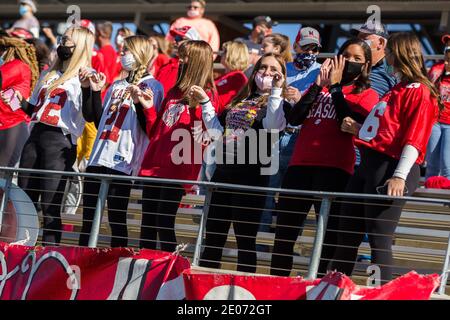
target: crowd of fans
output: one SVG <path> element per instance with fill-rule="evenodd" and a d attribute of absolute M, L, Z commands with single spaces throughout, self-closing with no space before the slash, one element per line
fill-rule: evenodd
<path fill-rule="evenodd" d="M 58 38 L 47 25 L 41 25 L 33 15 L 37 9 L 33 0 L 22 0 L 20 6 L 21 19 L 0 34 L 0 166 L 62 171 L 70 171 L 197 181 L 197 180 L 275 188 L 376 194 L 381 193 L 400 198 L 377 206 L 341 201 L 332 204 L 319 273 L 336 269 L 351 275 L 359 246 L 366 232 L 372 251 L 372 262 L 381 265 L 383 281 L 392 277 L 392 239 L 404 202 L 400 196 L 411 195 L 418 186 L 420 175 L 419 166 L 427 159 L 427 177 L 440 176 L 450 179 L 450 34 L 443 37 L 445 60 L 432 66 L 428 77 L 418 37 L 409 33 L 389 34 L 383 24 L 366 24 L 352 31 L 354 35 L 340 47 L 336 56 L 319 63 L 318 55 L 322 47 L 320 31 L 310 27 L 301 27 L 295 40 L 271 30 L 276 23 L 269 17 L 255 17 L 250 35 L 220 44 L 219 32 L 212 21 L 204 18 L 206 2 L 193 0 L 187 8 L 187 17 L 176 19 L 167 35 L 150 36 L 136 35 L 126 27 L 119 29 L 113 40 L 111 22 L 94 23 L 86 19 L 68 29 Z M 218 191 L 212 197 L 206 228 L 205 248 L 200 265 L 218 268 L 231 222 L 237 239 L 239 271 L 256 272 L 256 237 L 258 230 L 267 232 L 274 213 L 278 214 L 270 273 L 289 276 L 292 266 L 295 241 L 301 232 L 307 214 L 312 206 L 319 213 L 321 203 L 313 198 L 281 195 L 253 194 L 232 194 Z M 173 251 L 176 245 L 175 218 L 182 197 L 192 186 L 180 185 L 176 187 L 160 182 L 143 185 L 141 248 L 157 248 L 158 238 L 162 250 Z M 37 174 L 19 175 L 18 184 L 43 211 L 43 244 L 59 245 L 62 231 L 60 211 L 65 182 L 62 176 L 52 175 L 50 179 L 43 179 Z M 131 186 L 113 179 L 108 192 L 108 212 L 112 235 L 111 247 L 128 246 L 126 215 Z M 84 180 L 83 223 L 79 244 L 87 246 L 100 182 L 92 178 Z M 269 174 L 261 174 L 268 165 L 261 160 L 239 159 L 238 150 L 261 153 L 262 141 L 271 141 L 273 133 L 276 138 L 266 151 L 275 150 L 271 156 L 278 159 L 279 169 Z M 189 151 L 182 155 L 183 161 L 174 162 L 178 141 L 172 138 L 179 129 L 189 133 Z M 225 72 L 215 77 L 213 60 L 219 55 Z M 245 138 L 250 131 L 255 132 L 256 144 Z M 48 38 L 49 48 L 38 37 L 40 31 Z"/>

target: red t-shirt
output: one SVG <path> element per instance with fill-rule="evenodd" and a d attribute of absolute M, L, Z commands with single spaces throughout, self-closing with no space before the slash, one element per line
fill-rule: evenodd
<path fill-rule="evenodd" d="M 147 133 L 150 137 L 150 141 L 144 157 L 139 175 L 172 179 L 191 180 L 196 180 L 202 163 L 203 148 L 202 144 L 194 140 L 192 133 L 192 128 L 200 123 L 205 130 L 202 119 L 202 109 L 199 105 L 193 112 L 189 106 L 179 101 L 182 95 L 179 89 L 174 88 L 168 92 L 162 103 L 160 110 L 157 115 L 154 108 L 143 110 L 147 120 Z M 214 107 L 217 109 L 217 94 L 214 95 L 208 94 Z M 182 150 L 180 151 L 182 144 L 188 148 L 190 155 L 184 155 Z M 182 158 L 182 163 L 175 163 Z"/>
<path fill-rule="evenodd" d="M 93 51 L 91 62 L 93 68 L 99 73 L 103 73 L 106 75 L 105 63 L 103 54 L 100 52 L 96 50 Z"/>
<path fill-rule="evenodd" d="M 157 72 L 155 77 L 163 86 L 164 90 L 164 94 L 166 94 L 175 86 L 177 78 L 178 72 L 179 63 L 179 59 L 180 58 L 176 57 L 175 58 L 171 58 L 169 62 L 165 65 L 161 67 L 158 73 Z"/>
<path fill-rule="evenodd" d="M 215 83 L 219 97 L 219 113 L 220 115 L 227 105 L 236 97 L 239 92 L 246 84 L 248 80 L 244 73 L 241 71 L 232 71 L 215 80 Z"/>
<path fill-rule="evenodd" d="M 169 63 L 170 59 L 170 57 L 165 54 L 160 53 L 155 60 L 152 67 L 153 67 L 153 74 L 158 74 L 159 70 L 165 65 Z"/>
<path fill-rule="evenodd" d="M 28 99 L 31 93 L 31 70 L 27 64 L 18 59 L 15 59 L 0 66 L 0 71 L 2 79 L 2 85 L 1 90 L 4 91 L 10 88 L 20 92 L 23 98 Z M 15 126 L 24 121 L 28 123 L 30 119 L 22 109 L 14 111 L 0 99 L 0 130 L 8 129 Z"/>
<path fill-rule="evenodd" d="M 300 131 L 289 166 L 314 166 L 339 168 L 351 174 L 353 173 L 355 160 L 354 142 L 354 138 L 351 134 L 340 131 L 340 124 L 336 117 L 336 112 L 332 97 L 327 88 L 324 88 L 316 99 L 306 119 L 303 123 Z M 353 111 L 365 116 L 369 114 L 372 108 L 379 100 L 378 94 L 372 89 L 368 89 L 358 94 L 350 93 L 354 90 L 354 85 L 342 87 L 344 96 L 349 106 Z"/>
<path fill-rule="evenodd" d="M 116 66 L 118 54 L 117 53 L 114 48 L 110 45 L 106 45 L 101 48 L 98 51 L 103 54 L 104 59 L 105 71 L 106 78 L 107 84 L 111 84 L 115 81 L 114 80 L 117 75 L 117 64 Z"/>
<path fill-rule="evenodd" d="M 359 133 L 360 143 L 379 152 L 387 155 L 395 159 L 399 159 L 405 145 L 410 144 L 419 151 L 419 156 L 415 163 L 420 164 L 423 162 L 426 151 L 427 144 L 430 137 L 433 124 L 436 122 L 438 115 L 438 105 L 436 100 L 430 94 L 428 87 L 420 83 L 409 83 L 402 82 L 393 87 L 372 110 L 361 128 Z"/>
<path fill-rule="evenodd" d="M 436 84 L 438 88 L 440 93 L 441 101 L 444 105 L 444 109 L 440 113 L 438 122 L 445 124 L 450 125 L 450 74 L 446 75 L 444 74 L 445 70 L 444 71 L 445 67 L 443 62 L 435 64 L 430 70 L 429 73 L 429 77 L 432 82 Z M 437 82 L 440 78 L 440 83 L 438 84 Z"/>

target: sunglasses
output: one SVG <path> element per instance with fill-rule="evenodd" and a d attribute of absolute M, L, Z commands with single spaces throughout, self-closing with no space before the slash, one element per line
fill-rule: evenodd
<path fill-rule="evenodd" d="M 319 51 L 319 47 L 320 46 L 312 44 L 314 45 L 307 45 L 299 47 L 304 51 L 308 51 L 317 52 Z"/>
<path fill-rule="evenodd" d="M 179 36 L 181 35 L 176 35 L 174 38 L 175 42 L 177 42 L 177 43 L 185 39 L 183 38 L 185 37 Z"/>

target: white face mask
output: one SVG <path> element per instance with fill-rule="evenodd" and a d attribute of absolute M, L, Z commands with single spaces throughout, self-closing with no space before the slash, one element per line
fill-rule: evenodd
<path fill-rule="evenodd" d="M 195 10 L 191 9 L 187 11 L 187 16 L 191 18 L 194 18 L 200 16 L 200 12 L 197 10 Z"/>
<path fill-rule="evenodd" d="M 124 37 L 122 35 L 118 35 L 116 39 L 116 43 L 120 46 L 123 45 L 124 41 Z"/>
<path fill-rule="evenodd" d="M 274 77 L 268 76 L 263 77 L 261 73 L 258 72 L 255 76 L 255 82 L 260 91 L 264 91 L 268 90 L 272 88 L 272 84 L 273 78 Z"/>
<path fill-rule="evenodd" d="M 134 70 L 136 62 L 135 58 L 134 57 L 131 53 L 127 53 L 127 54 L 121 56 L 120 62 L 124 70 L 129 71 L 130 71 Z"/>

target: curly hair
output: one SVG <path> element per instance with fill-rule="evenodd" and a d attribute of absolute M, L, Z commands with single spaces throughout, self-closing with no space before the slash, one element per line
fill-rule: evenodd
<path fill-rule="evenodd" d="M 33 89 L 39 77 L 39 65 L 37 60 L 36 53 L 34 46 L 28 43 L 21 39 L 10 37 L 0 37 L 0 46 L 6 48 L 4 61 L 8 62 L 14 59 L 18 59 L 25 63 L 30 67 L 31 71 L 31 89 Z"/>

